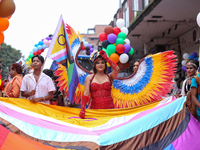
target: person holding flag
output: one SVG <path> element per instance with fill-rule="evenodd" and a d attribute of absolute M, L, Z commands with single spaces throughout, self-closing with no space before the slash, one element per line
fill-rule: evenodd
<path fill-rule="evenodd" d="M 89 106 L 89 109 L 113 109 L 114 107 L 113 98 L 112 100 L 111 91 L 112 81 L 116 78 L 120 70 L 117 64 L 110 59 L 105 52 L 106 51 L 101 50 L 100 52 L 96 51 L 91 55 L 91 59 L 94 63 L 94 65 L 93 70 L 94 74 L 88 75 L 85 80 L 85 88 L 81 101 L 81 105 L 82 103 L 80 114 L 79 113 L 80 118 L 84 119 L 85 117 L 85 107 L 86 105 L 89 101 L 89 95 L 91 92 L 91 102 Z M 113 71 L 109 74 L 107 74 L 107 67 L 106 62 L 108 62 L 113 69 Z"/>

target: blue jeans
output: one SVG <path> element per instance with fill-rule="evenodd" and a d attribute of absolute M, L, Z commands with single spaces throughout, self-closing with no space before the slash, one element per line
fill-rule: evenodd
<path fill-rule="evenodd" d="M 200 116 L 197 115 L 197 119 L 200 123 Z"/>

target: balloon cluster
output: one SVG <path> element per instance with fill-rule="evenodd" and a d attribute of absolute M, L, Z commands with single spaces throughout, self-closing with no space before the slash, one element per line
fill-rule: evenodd
<path fill-rule="evenodd" d="M 2 44 L 4 40 L 4 36 L 3 31 L 7 30 L 7 29 L 9 26 L 9 20 L 7 19 L 10 19 L 12 14 L 14 13 L 15 9 L 15 5 L 13 1 L 14 0 L 0 0 L 0 44 Z"/>
<path fill-rule="evenodd" d="M 114 27 L 110 26 L 105 27 L 104 32 L 99 35 L 99 39 L 102 43 L 103 49 L 107 54 L 110 58 L 112 60 L 116 63 L 118 63 L 125 64 L 131 61 L 134 50 L 130 45 L 130 43 L 129 39 L 127 39 L 128 30 L 125 26 L 124 28 L 125 23 L 124 20 L 120 18 L 121 19 L 118 19 L 116 23 L 117 27 L 113 28 Z"/>
<path fill-rule="evenodd" d="M 43 39 L 36 44 L 34 46 L 27 59 L 26 60 L 27 62 L 26 63 L 29 67 L 32 62 L 31 59 L 34 55 L 40 55 L 43 51 L 44 53 L 44 49 L 48 48 L 51 42 L 52 38 L 53 37 L 45 37 L 47 38 Z"/>
<path fill-rule="evenodd" d="M 92 47 L 93 46 L 86 41 L 83 41 L 83 43 L 82 50 L 86 50 L 86 55 L 91 55 L 94 50 Z"/>
<path fill-rule="evenodd" d="M 183 56 L 184 61 L 183 59 L 181 63 L 182 65 L 182 69 L 185 73 L 186 71 L 186 64 L 188 60 L 192 58 L 193 59 L 199 60 L 198 55 L 196 52 L 193 52 L 190 56 L 188 53 L 184 53 Z"/>

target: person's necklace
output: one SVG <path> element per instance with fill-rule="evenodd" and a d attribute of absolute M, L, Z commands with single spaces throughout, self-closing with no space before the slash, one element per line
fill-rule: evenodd
<path fill-rule="evenodd" d="M 38 77 L 40 76 L 36 76 L 35 74 L 33 74 L 36 79 L 40 78 Z"/>

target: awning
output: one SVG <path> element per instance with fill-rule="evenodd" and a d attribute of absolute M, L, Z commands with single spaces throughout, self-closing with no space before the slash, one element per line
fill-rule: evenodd
<path fill-rule="evenodd" d="M 174 39 L 182 35 L 188 31 L 194 28 L 198 27 L 196 21 L 196 17 L 197 15 L 200 11 L 200 0 L 155 0 L 151 3 L 147 7 L 139 16 L 129 27 L 129 33 L 127 37 L 131 42 L 131 46 L 136 50 L 143 50 L 144 44 L 152 48 L 156 45 L 164 45 L 168 43 Z"/>

